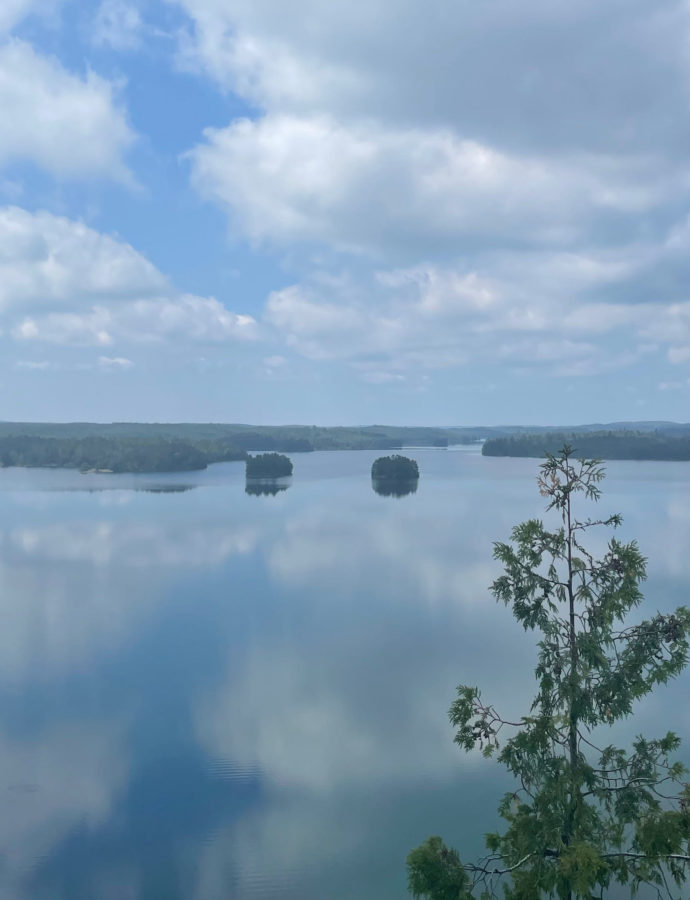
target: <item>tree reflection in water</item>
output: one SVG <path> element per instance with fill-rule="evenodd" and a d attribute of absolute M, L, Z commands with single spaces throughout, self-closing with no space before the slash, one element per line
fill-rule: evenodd
<path fill-rule="evenodd" d="M 245 493 L 251 496 L 274 496 L 287 490 L 291 484 L 291 480 L 286 478 L 279 479 L 247 479 L 245 486 Z"/>
<path fill-rule="evenodd" d="M 418 479 L 407 480 L 372 479 L 372 487 L 375 492 L 381 496 L 401 498 L 410 494 L 416 493 L 418 485 Z"/>

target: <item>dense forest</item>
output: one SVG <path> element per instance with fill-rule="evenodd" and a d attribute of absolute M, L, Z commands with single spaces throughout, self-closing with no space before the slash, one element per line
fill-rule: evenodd
<path fill-rule="evenodd" d="M 405 447 L 444 447 L 484 440 L 483 453 L 489 456 L 521 456 L 540 457 L 568 442 L 584 455 L 613 459 L 690 460 L 690 425 L 656 422 L 623 423 L 611 428 L 585 425 L 558 429 L 539 427 L 529 429 L 516 426 L 443 428 L 383 426 L 350 427 L 284 426 L 253 426 L 240 424 L 40 423 L 0 422 L 0 466 L 43 466 L 119 472 L 155 472 L 200 469 L 211 463 L 247 459 L 249 452 L 290 453 L 317 450 L 393 450 Z"/>
<path fill-rule="evenodd" d="M 242 424 L 190 423 L 167 424 L 151 423 L 22 423 L 0 422 L 0 438 L 7 435 L 22 435 L 66 439 L 93 437 L 178 440 L 198 446 L 224 444 L 238 450 L 253 452 L 308 452 L 314 450 L 351 450 L 372 449 L 391 450 L 404 446 L 442 446 L 475 441 L 487 435 L 487 429 L 378 426 L 354 427 L 280 426 L 254 426 Z"/>
<path fill-rule="evenodd" d="M 372 465 L 371 472 L 371 476 L 374 481 L 382 482 L 403 482 L 416 481 L 419 477 L 419 471 L 417 461 L 401 455 L 393 455 L 391 456 L 378 458 Z"/>
<path fill-rule="evenodd" d="M 246 461 L 246 476 L 248 479 L 255 478 L 277 478 L 291 476 L 293 472 L 293 465 L 289 457 L 276 453 L 266 453 L 253 456 L 249 456 Z"/>
<path fill-rule="evenodd" d="M 484 456 L 542 457 L 547 453 L 555 453 L 566 444 L 571 445 L 578 457 L 593 457 L 602 459 L 637 460 L 672 460 L 685 461 L 690 460 L 690 434 L 634 431 L 619 430 L 584 433 L 548 432 L 537 434 L 525 434 L 487 439 L 482 448 Z"/>
<path fill-rule="evenodd" d="M 120 439 L 97 437 L 89 437 L 77 439 L 65 439 L 23 436 L 0 437 L 0 466 L 51 467 L 78 469 L 82 471 L 135 472 L 148 473 L 197 470 L 206 468 L 209 460 L 204 452 L 190 444 L 178 441 L 161 439 Z"/>

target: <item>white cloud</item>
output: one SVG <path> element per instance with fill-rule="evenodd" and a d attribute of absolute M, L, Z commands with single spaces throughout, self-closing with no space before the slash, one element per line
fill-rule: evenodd
<path fill-rule="evenodd" d="M 124 112 L 118 101 L 114 85 L 90 71 L 82 78 L 67 71 L 57 59 L 40 56 L 29 44 L 14 38 L 0 47 L 0 104 L 5 122 L 12 126 L 0 129 L 0 165 L 17 160 L 28 160 L 55 175 L 73 178 L 104 177 L 130 182 L 131 177 L 123 161 L 124 154 L 135 139 Z"/>
<path fill-rule="evenodd" d="M 98 366 L 105 371 L 125 371 L 132 368 L 135 364 L 130 360 L 123 357 L 114 357 L 100 356 L 98 359 Z"/>
<path fill-rule="evenodd" d="M 123 0 L 102 0 L 94 17 L 91 32 L 91 39 L 95 46 L 106 46 L 116 50 L 125 50 L 134 49 L 139 46 L 141 39 L 141 31 L 143 24 L 140 13 L 136 6 Z"/>
<path fill-rule="evenodd" d="M 612 171 L 609 160 L 592 157 L 553 159 L 506 154 L 484 144 L 461 137 L 449 129 L 390 129 L 368 121 L 344 124 L 328 116 L 303 117 L 270 115 L 258 120 L 239 119 L 224 129 L 207 129 L 205 142 L 190 152 L 193 183 L 204 196 L 219 203 L 244 233 L 256 240 L 325 242 L 339 249 L 366 251 L 413 246 L 416 253 L 441 241 L 448 245 L 462 238 L 554 242 L 571 241 L 594 215 L 609 211 L 627 212 L 647 209 L 669 194 L 674 180 L 665 185 L 656 174 L 640 187 L 639 171 L 622 165 Z"/>
<path fill-rule="evenodd" d="M 687 389 L 690 385 L 690 379 L 686 379 L 685 381 L 665 381 L 659 382 L 658 387 L 660 391 L 673 391 Z"/>
<path fill-rule="evenodd" d="M 278 355 L 273 355 L 265 358 L 263 360 L 264 365 L 271 369 L 281 368 L 287 364 L 287 360 L 284 356 Z"/>
<path fill-rule="evenodd" d="M 167 288 L 167 280 L 152 264 L 127 244 L 115 238 L 102 234 L 82 223 L 43 211 L 32 213 L 17 207 L 2 207 L 0 211 L 0 312 L 29 305 L 35 310 L 68 307 L 88 301 L 95 302 L 117 298 L 128 299 L 157 296 Z"/>
<path fill-rule="evenodd" d="M 405 380 L 405 376 L 399 373 L 394 372 L 371 370 L 365 370 L 362 376 L 363 380 L 371 384 L 386 384 L 406 381 Z"/>
<path fill-rule="evenodd" d="M 623 17 L 619 5 L 536 1 L 481 4 L 460 0 L 433 17 L 418 0 L 400 0 L 393 16 L 388 0 L 367 3 L 263 0 L 169 0 L 186 11 L 191 21 L 181 51 L 183 61 L 256 106 L 257 116 L 211 129 L 188 155 L 195 189 L 226 212 L 232 229 L 253 240 L 289 248 L 303 276 L 269 295 L 264 319 L 293 349 L 314 361 L 344 361 L 370 384 L 394 383 L 418 370 L 482 363 L 521 370 L 534 367 L 574 377 L 633 366 L 655 355 L 659 366 L 683 362 L 690 337 L 687 256 L 690 226 L 678 217 L 690 194 L 690 169 L 687 162 L 690 11 L 681 0 L 662 0 L 653 10 L 642 0 L 632 0 Z M 587 66 L 582 67 L 582 47 L 588 47 Z"/>
<path fill-rule="evenodd" d="M 264 319 L 293 349 L 312 360 L 346 361 L 366 381 L 379 384 L 398 381 L 425 370 L 455 367 L 471 363 L 491 363 L 519 369 L 545 367 L 554 374 L 580 376 L 629 367 L 663 348 L 673 363 L 690 358 L 685 342 L 690 340 L 690 304 L 588 302 L 580 296 L 593 289 L 623 283 L 636 275 L 639 260 L 647 255 L 637 250 L 626 263 L 623 255 L 593 254 L 589 257 L 528 252 L 495 254 L 483 261 L 488 273 L 432 265 L 377 272 L 369 283 L 323 286 L 317 277 L 312 284 L 294 285 L 269 295 Z M 563 279 L 563 271 L 572 271 L 571 277 Z"/>
<path fill-rule="evenodd" d="M 8 32 L 30 14 L 49 15 L 59 6 L 61 0 L 2 0 L 0 7 L 0 35 L 4 32 Z"/>
<path fill-rule="evenodd" d="M 124 308 L 120 317 L 119 331 L 132 339 L 143 340 L 164 338 L 219 343 L 234 339 L 251 340 L 258 336 L 257 323 L 251 315 L 231 313 L 216 298 L 207 298 L 186 294 L 168 297 L 137 301 Z"/>
<path fill-rule="evenodd" d="M 225 88 L 238 93 L 270 112 L 329 112 L 341 118 L 362 115 L 380 120 L 438 124 L 463 123 L 463 129 L 482 141 L 538 146 L 622 147 L 624 143 L 671 148 L 688 126 L 668 117 L 669 107 L 684 102 L 688 70 L 686 47 L 690 18 L 685 0 L 660 0 L 652 10 L 646 0 L 633 0 L 624 7 L 584 0 L 575 7 L 564 2 L 498 0 L 490 5 L 461 0 L 433 13 L 418 0 L 399 0 L 393 11 L 389 0 L 370 0 L 366 7 L 343 0 L 296 0 L 289 4 L 276 0 L 169 0 L 189 14 L 191 26 L 184 49 L 186 61 L 205 71 Z M 587 47 L 587 66 L 582 66 L 582 48 Z"/>
<path fill-rule="evenodd" d="M 674 346 L 668 349 L 668 357 L 670 361 L 675 364 L 686 362 L 690 359 L 690 346 L 686 345 L 684 346 Z"/>
<path fill-rule="evenodd" d="M 32 213 L 15 207 L 0 208 L 0 322 L 15 340 L 86 346 L 107 347 L 123 342 L 182 341 L 222 342 L 237 339 L 254 339 L 257 335 L 257 324 L 251 316 L 232 313 L 217 299 L 178 293 L 159 270 L 129 245 L 114 237 L 104 235 L 81 223 L 45 212 Z"/>
<path fill-rule="evenodd" d="M 54 364 L 46 360 L 39 361 L 21 360 L 15 364 L 15 368 L 28 371 L 47 371 L 53 368 Z"/>
<path fill-rule="evenodd" d="M 181 61 L 183 65 L 205 71 L 222 85 L 264 106 L 276 102 L 288 104 L 317 104 L 324 94 L 337 95 L 349 89 L 360 90 L 365 86 L 351 66 L 334 64 L 319 53 L 304 52 L 304 47 L 296 47 L 289 39 L 294 36 L 294 28 L 281 5 L 237 3 L 231 7 L 215 0 L 181 0 L 176 4 L 185 8 L 195 23 L 194 35 L 188 35 L 181 49 Z M 314 8 L 310 0 L 305 1 L 312 9 L 293 10 L 297 16 L 305 16 L 304 21 L 314 12 L 319 19 L 320 11 Z M 268 34 L 261 26 L 268 24 Z M 269 24 L 272 16 L 274 25 Z"/>

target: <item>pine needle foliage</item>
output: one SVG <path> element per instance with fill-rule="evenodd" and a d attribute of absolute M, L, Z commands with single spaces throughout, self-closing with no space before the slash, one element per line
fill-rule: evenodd
<path fill-rule="evenodd" d="M 686 899 L 690 891 L 683 887 L 690 873 L 690 792 L 684 767 L 672 759 L 680 744 L 672 731 L 659 738 L 636 737 L 629 749 L 602 745 L 601 732 L 632 713 L 635 702 L 679 674 L 687 663 L 690 613 L 685 607 L 629 625 L 627 618 L 643 599 L 640 587 L 646 576 L 646 562 L 635 541 L 624 543 L 611 536 L 601 559 L 585 546 L 591 529 L 616 529 L 621 523 L 620 514 L 601 519 L 576 517 L 576 501 L 599 501 L 604 470 L 599 460 L 578 459 L 568 444 L 541 464 L 537 486 L 558 523 L 554 531 L 535 518 L 514 527 L 509 542 L 494 543 L 494 557 L 504 569 L 490 589 L 497 600 L 507 605 L 526 630 L 539 632 L 536 695 L 527 716 L 509 722 L 472 687 L 460 685 L 449 713 L 457 744 L 467 752 L 478 748 L 508 768 L 516 780 L 516 790 L 504 796 L 498 810 L 508 827 L 486 837 L 488 856 L 469 865 L 435 836 L 407 856 L 409 888 L 414 897 L 432 900 L 486 900 L 499 894 L 511 900 L 546 898 L 589 900 L 606 897 L 613 885 L 626 885 L 632 896 Z"/>

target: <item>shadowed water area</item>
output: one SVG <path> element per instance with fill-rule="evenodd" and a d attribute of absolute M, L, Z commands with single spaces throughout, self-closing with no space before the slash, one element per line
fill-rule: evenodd
<path fill-rule="evenodd" d="M 476 449 L 413 451 L 422 473 L 416 493 L 383 497 L 371 487 L 372 452 L 296 453 L 290 490 L 246 493 L 243 463 L 218 464 L 203 472 L 164 476 L 110 476 L 51 470 L 0 470 L 0 791 L 0 897 L 9 900 L 401 900 L 406 896 L 404 856 L 427 835 L 440 833 L 469 859 L 483 848 L 483 833 L 495 826 L 497 801 L 511 783 L 494 764 L 455 749 L 446 713 L 458 682 L 481 685 L 485 697 L 509 717 L 526 713 L 533 693 L 534 642 L 491 597 L 487 588 L 496 573 L 491 541 L 507 538 L 512 524 L 542 513 L 534 459 L 482 458 Z M 599 511 L 624 514 L 621 538 L 637 538 L 649 562 L 645 613 L 687 603 L 690 585 L 690 463 L 611 462 Z M 637 706 L 637 716 L 604 740 L 676 730 L 687 740 L 683 755 L 689 761 L 688 672 Z"/>

